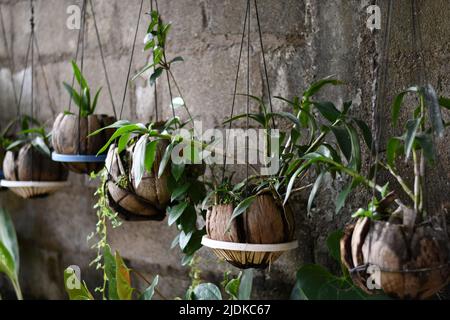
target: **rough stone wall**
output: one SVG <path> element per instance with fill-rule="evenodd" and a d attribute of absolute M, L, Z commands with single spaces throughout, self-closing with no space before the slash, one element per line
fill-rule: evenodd
<path fill-rule="evenodd" d="M 344 87 L 326 90 L 324 96 L 338 103 L 353 99 L 354 113 L 370 122 L 373 77 L 372 70 L 373 57 L 380 52 L 380 35 L 372 35 L 366 26 L 368 0 L 259 0 L 259 4 L 270 77 L 273 94 L 290 98 L 301 93 L 312 80 L 333 74 L 347 83 Z M 62 271 L 71 264 L 82 267 L 82 277 L 92 289 L 101 282 L 100 274 L 88 266 L 95 254 L 86 242 L 86 237 L 95 229 L 96 217 L 93 209 L 95 184 L 84 177 L 71 174 L 72 187 L 46 199 L 23 201 L 9 192 L 1 192 L 1 204 L 13 214 L 21 247 L 21 282 L 26 296 L 31 298 L 62 299 L 66 297 L 63 287 Z M 175 73 L 192 113 L 208 126 L 219 126 L 230 111 L 234 77 L 240 42 L 241 23 L 245 10 L 245 0 L 159 0 L 160 10 L 166 20 L 174 22 L 168 50 L 171 57 L 182 55 L 186 61 L 176 66 Z M 259 272 L 255 284 L 255 298 L 288 298 L 295 279 L 295 272 L 302 263 L 318 262 L 336 269 L 325 248 L 326 234 L 344 225 L 353 210 L 364 203 L 364 192 L 358 192 L 338 218 L 333 215 L 335 194 L 345 185 L 345 181 L 330 182 L 322 188 L 315 215 L 311 218 L 306 217 L 306 193 L 294 199 L 300 248 L 284 255 L 269 271 Z M 169 247 L 176 231 L 165 223 L 124 223 L 120 229 L 110 230 L 109 239 L 113 249 L 119 250 L 130 266 L 149 276 L 161 275 L 160 290 L 167 297 L 182 296 L 189 285 L 188 269 L 180 266 L 180 255 L 177 249 L 171 251 Z M 61 84 L 71 80 L 70 60 L 74 57 L 78 32 L 66 29 L 67 7 L 81 1 L 59 0 L 36 0 L 36 29 L 42 62 L 47 74 L 55 112 L 59 112 L 68 108 L 68 97 Z M 95 6 L 116 108 L 120 108 L 139 6 L 139 0 L 93 0 Z M 447 0 L 421 0 L 422 18 L 426 57 L 430 79 L 442 94 L 450 95 L 449 44 L 450 25 L 446 19 L 450 12 L 450 6 Z M 395 1 L 393 36 L 390 69 L 389 96 L 414 82 L 414 74 L 408 71 L 411 67 L 410 9 L 408 0 Z M 12 71 L 18 89 L 25 67 L 25 56 L 29 34 L 29 2 L 24 0 L 0 0 L 11 47 L 16 68 Z M 93 88 L 104 86 L 99 111 L 111 113 L 112 109 L 108 98 L 91 14 L 89 14 L 85 60 L 86 75 Z M 124 118 L 145 121 L 154 116 L 153 90 L 140 80 L 131 84 L 125 104 Z M 10 78 L 11 69 L 3 44 L 0 45 L 0 121 L 3 125 L 16 114 Z M 260 48 L 256 30 L 253 26 L 251 61 L 252 94 L 266 97 Z M 448 198 L 450 154 L 447 135 L 440 149 L 442 168 L 447 168 L 431 186 L 437 200 Z M 225 270 L 238 271 L 220 262 L 206 249 L 201 249 L 201 266 L 203 279 L 219 282 Z M 39 119 L 52 123 L 52 104 L 46 95 L 42 73 L 37 70 L 37 98 Z M 132 71 L 136 71 L 146 63 L 148 56 L 142 50 L 147 21 L 144 17 L 141 23 Z M 166 117 L 170 116 L 169 101 L 165 81 L 158 84 L 159 108 Z M 24 110 L 29 110 L 30 81 L 28 77 L 24 92 Z M 246 89 L 242 76 L 239 85 L 240 93 Z M 276 103 L 276 110 L 287 109 L 285 105 Z M 243 104 L 239 100 L 237 106 L 243 111 Z M 144 2 L 148 11 L 149 1 Z"/>

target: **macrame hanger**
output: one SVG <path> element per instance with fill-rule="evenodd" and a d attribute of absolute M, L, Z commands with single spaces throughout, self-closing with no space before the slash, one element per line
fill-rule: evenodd
<path fill-rule="evenodd" d="M 18 104 L 18 99 L 16 89 L 16 87 L 13 74 L 14 74 L 15 68 L 15 64 L 13 55 L 11 49 L 10 49 L 7 37 L 6 30 L 3 13 L 0 5 L 0 22 L 2 30 L 2 38 L 3 36 L 5 50 L 7 54 L 7 58 L 9 62 L 10 72 L 10 78 L 12 86 L 15 106 L 19 105 Z"/>
<path fill-rule="evenodd" d="M 250 121 L 249 115 L 250 111 L 250 63 L 251 41 L 251 0 L 247 0 L 247 6 L 243 24 L 243 28 L 240 49 L 236 74 L 235 79 L 231 111 L 230 119 L 233 118 L 235 109 L 237 92 L 237 88 L 239 80 L 240 66 L 241 63 L 245 37 L 247 33 L 247 68 L 246 72 L 247 82 L 247 93 L 246 110 L 247 114 L 246 121 L 247 132 L 250 126 L 249 120 Z M 271 114 L 274 112 L 270 83 L 263 41 L 261 24 L 257 0 L 253 0 L 257 25 L 259 40 L 262 56 L 264 72 L 265 82 L 267 90 Z M 249 138 L 246 136 L 246 175 L 248 180 L 250 174 L 249 153 Z M 224 165 L 222 169 L 222 182 L 225 178 L 227 159 L 227 151 L 228 137 L 225 143 L 225 152 Z M 272 116 L 272 128 L 275 129 L 275 121 Z M 229 126 L 231 130 L 233 121 L 230 121 Z"/>
<path fill-rule="evenodd" d="M 389 58 L 392 18 L 393 0 L 389 0 L 386 24 L 384 25 L 383 44 L 381 58 L 381 62 L 377 62 L 377 59 L 374 59 L 374 74 L 375 84 L 373 88 L 374 92 L 374 98 L 372 102 L 372 132 L 374 137 L 371 148 L 369 163 L 373 164 L 374 171 L 373 174 L 373 183 L 372 198 L 376 199 L 376 188 L 378 172 L 378 164 L 380 155 L 381 125 L 381 115 L 383 112 L 382 108 L 387 99 L 387 85 L 389 73 L 388 68 L 390 60 Z M 380 78 L 380 83 L 376 80 Z"/>
<path fill-rule="evenodd" d="M 141 17 L 143 9 L 144 0 L 141 0 L 136 27 L 135 32 L 132 49 L 131 55 L 129 63 L 124 92 L 121 106 L 119 119 L 122 119 L 128 88 L 131 72 L 131 70 L 133 62 L 137 39 Z"/>

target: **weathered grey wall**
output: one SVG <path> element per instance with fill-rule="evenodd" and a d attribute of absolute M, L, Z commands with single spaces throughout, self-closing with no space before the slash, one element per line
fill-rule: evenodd
<path fill-rule="evenodd" d="M 290 98 L 299 94 L 314 79 L 333 74 L 349 84 L 341 88 L 326 90 L 327 99 L 337 102 L 353 100 L 355 113 L 370 121 L 373 76 L 371 72 L 373 56 L 379 52 L 380 45 L 366 27 L 368 0 L 259 0 L 272 92 Z M 21 247 L 21 282 L 27 297 L 56 299 L 65 298 L 62 277 L 63 269 L 70 265 L 80 265 L 83 277 L 93 289 L 100 281 L 100 275 L 87 265 L 94 255 L 85 238 L 95 229 L 96 217 L 93 209 L 95 184 L 81 176 L 71 175 L 72 187 L 47 199 L 23 201 L 9 192 L 3 192 L 0 197 L 3 204 L 13 215 L 19 235 Z M 230 110 L 234 76 L 240 41 L 241 23 L 245 9 L 245 0 L 160 0 L 160 10 L 165 19 L 174 22 L 169 49 L 171 56 L 183 56 L 186 62 L 176 66 L 175 72 L 192 113 L 209 126 L 219 126 Z M 330 182 L 322 190 L 314 218 L 307 218 L 305 212 L 305 194 L 295 199 L 300 246 L 298 250 L 286 254 L 268 271 L 258 273 L 255 298 L 288 298 L 292 288 L 297 268 L 304 263 L 317 262 L 335 267 L 327 254 L 324 243 L 328 232 L 343 226 L 353 209 L 363 204 L 364 196 L 360 191 L 339 217 L 334 217 L 333 199 L 345 181 Z M 127 223 L 108 234 L 110 242 L 128 261 L 131 267 L 150 275 L 161 275 L 161 291 L 168 297 L 182 296 L 189 284 L 188 269 L 180 267 L 180 253 L 169 248 L 176 231 L 162 223 L 144 223 Z M 70 59 L 75 55 L 77 32 L 66 29 L 66 8 L 81 1 L 57 0 L 37 0 L 37 34 L 41 51 L 41 58 L 49 79 L 50 91 L 57 112 L 68 107 L 68 97 L 60 84 L 71 79 Z M 115 102 L 118 107 L 121 101 L 139 5 L 139 0 L 94 0 Z M 442 94 L 450 94 L 449 37 L 450 25 L 446 19 L 450 12 L 448 0 L 419 1 L 424 8 L 421 14 L 430 78 Z M 396 1 L 390 72 L 390 95 L 412 83 L 414 78 L 410 71 L 410 13 L 409 0 Z M 29 2 L 24 0 L 1 0 L 2 8 L 6 21 L 8 40 L 12 47 L 15 64 L 13 72 L 17 88 L 24 71 L 26 47 L 29 34 Z M 91 16 L 89 14 L 86 56 L 86 76 L 94 87 L 105 86 L 99 111 L 111 113 L 111 105 L 108 98 Z M 125 106 L 125 118 L 145 121 L 154 115 L 153 91 L 140 81 L 131 83 Z M 15 115 L 9 65 L 4 47 L 0 43 L 0 120 L 2 125 Z M 251 64 L 252 94 L 265 96 L 262 62 L 256 33 L 254 29 Z M 225 270 L 237 271 L 216 259 L 206 248 L 200 251 L 204 279 L 219 282 Z M 440 149 L 443 162 L 439 181 L 433 184 L 433 194 L 443 199 L 449 195 L 449 166 L 450 155 L 447 136 Z M 51 124 L 52 111 L 43 86 L 42 73 L 38 71 L 38 88 L 39 118 Z M 133 68 L 133 73 L 144 65 L 148 56 L 142 52 L 146 22 L 143 18 Z M 160 106 L 166 116 L 171 116 L 165 83 L 158 85 Z M 24 89 L 26 98 L 30 90 L 29 81 Z M 24 108 L 29 108 L 29 99 L 25 98 Z M 276 109 L 287 108 L 276 103 Z M 241 92 L 245 89 L 243 81 L 240 85 Z"/>

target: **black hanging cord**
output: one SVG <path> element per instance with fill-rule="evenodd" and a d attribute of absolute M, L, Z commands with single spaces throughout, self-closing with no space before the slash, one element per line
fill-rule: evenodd
<path fill-rule="evenodd" d="M 35 119 L 34 114 L 34 41 L 35 29 L 34 12 L 35 14 L 34 7 L 34 0 L 30 0 L 31 14 L 30 22 L 31 28 L 31 82 L 31 118 Z M 31 178 L 33 181 L 34 175 L 34 165 L 31 166 Z M 31 163 L 33 164 L 34 163 L 33 158 L 33 152 L 31 152 Z"/>
<path fill-rule="evenodd" d="M 267 86 L 269 102 L 271 113 L 275 112 L 274 111 L 272 100 L 272 96 L 271 91 L 267 65 L 266 60 L 264 47 L 263 43 L 261 26 L 260 21 L 259 12 L 257 4 L 257 0 L 254 0 L 254 3 L 256 14 L 257 23 L 260 42 L 260 43 L 262 54 L 264 69 L 265 76 L 266 80 L 266 86 Z M 274 130 L 275 128 L 275 120 L 273 116 L 272 118 L 272 124 Z"/>
<path fill-rule="evenodd" d="M 137 22 L 136 29 L 134 37 L 131 55 L 128 70 L 125 87 L 122 102 L 119 119 L 121 119 L 123 114 L 124 107 L 129 83 L 131 71 L 134 55 L 136 44 L 139 28 L 142 12 L 143 8 L 144 0 L 141 0 L 138 17 Z"/>
<path fill-rule="evenodd" d="M 79 52 L 81 39 L 82 35 L 84 22 L 82 20 L 82 24 L 83 24 L 80 28 L 78 35 L 76 52 L 74 61 L 78 61 Z M 87 1 L 83 0 L 81 15 L 83 19 L 86 8 L 86 2 Z M 69 94 L 69 110 L 67 111 L 71 112 L 72 100 L 72 98 Z M 72 78 L 72 88 L 74 87 L 75 81 L 75 73 Z"/>
<path fill-rule="evenodd" d="M 247 6 L 244 20 L 243 24 L 243 28 L 240 47 L 238 62 L 236 75 L 235 78 L 234 88 L 233 95 L 231 111 L 230 119 L 232 119 L 234 115 L 235 105 L 236 104 L 237 88 L 239 79 L 240 67 L 242 56 L 242 55 L 244 44 L 245 35 L 247 27 L 247 20 L 250 10 L 250 3 L 251 2 L 247 1 Z M 227 161 L 227 151 L 228 137 L 225 143 L 225 152 L 224 165 L 222 169 L 222 181 L 224 181 L 225 177 Z M 230 131 L 232 127 L 232 122 L 230 122 L 229 127 Z"/>
<path fill-rule="evenodd" d="M 15 83 L 13 75 L 15 69 L 15 65 L 13 55 L 11 51 L 10 50 L 7 38 L 6 30 L 5 26 L 3 13 L 0 5 L 0 16 L 2 32 L 2 36 L 4 41 L 4 46 L 7 53 L 7 57 L 10 65 L 10 78 L 11 80 L 14 97 L 14 101 L 16 106 L 18 105 L 18 98 L 17 96 Z"/>
<path fill-rule="evenodd" d="M 247 39 L 247 93 L 246 110 L 247 114 L 246 119 L 246 129 L 247 131 L 245 147 L 246 161 L 246 177 L 248 182 L 249 174 L 249 167 L 250 169 L 249 160 L 249 138 L 248 133 L 250 125 L 250 119 L 249 115 L 250 111 L 250 66 L 251 32 L 251 13 L 249 9 L 248 22 L 247 26 L 248 30 Z M 248 196 L 249 191 L 246 187 L 246 196 Z M 248 0 L 248 6 L 250 10 L 250 0 Z"/>
<path fill-rule="evenodd" d="M 159 118 L 158 101 L 158 95 L 157 84 L 155 81 L 154 88 L 154 93 L 155 111 L 155 121 L 158 122 L 159 122 Z M 150 11 L 153 12 L 154 10 L 153 0 L 150 0 Z M 157 0 L 154 0 L 155 2 L 156 11 L 159 12 Z M 156 66 L 153 67 L 154 73 L 156 69 Z"/>
<path fill-rule="evenodd" d="M 95 12 L 94 7 L 92 0 L 89 0 L 90 5 L 92 13 L 95 31 L 98 42 L 99 49 L 101 57 L 102 63 L 103 68 L 106 81 L 109 95 L 113 110 L 114 115 L 117 120 L 117 115 L 116 108 L 113 97 L 110 81 L 107 70 L 106 65 L 103 47 L 101 40 L 99 31 Z"/>
<path fill-rule="evenodd" d="M 372 125 L 372 130 L 374 133 L 374 138 L 372 142 L 370 158 L 370 163 L 374 164 L 373 180 L 374 186 L 372 192 L 373 199 L 375 197 L 378 172 L 378 167 L 380 148 L 381 132 L 380 128 L 381 124 L 381 110 L 386 100 L 388 76 L 389 76 L 388 68 L 390 59 L 389 60 L 390 44 L 393 6 L 393 0 L 389 0 L 386 24 L 384 27 L 383 42 L 382 54 L 381 61 L 375 69 L 381 70 L 379 77 L 380 81 L 376 89 L 376 97 L 373 102 Z M 375 158 L 372 163 L 373 157 Z"/>
<path fill-rule="evenodd" d="M 80 70 L 81 74 L 83 74 L 84 68 L 85 42 L 86 32 L 86 18 L 87 4 L 87 0 L 83 0 L 83 7 L 84 9 L 82 14 L 81 31 L 80 29 L 81 35 L 81 51 L 80 66 Z M 82 111 L 80 106 L 78 116 L 78 153 L 80 153 L 81 147 L 81 125 Z M 80 96 L 82 96 L 83 90 L 83 89 L 80 83 Z"/>

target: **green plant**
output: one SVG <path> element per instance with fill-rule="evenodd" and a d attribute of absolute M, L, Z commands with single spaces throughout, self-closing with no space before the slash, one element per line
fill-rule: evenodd
<path fill-rule="evenodd" d="M 433 141 L 435 136 L 442 136 L 445 129 L 449 124 L 443 122 L 442 111 L 450 108 L 449 99 L 443 97 L 439 99 L 434 89 L 429 85 L 425 87 L 412 87 L 401 93 L 395 98 L 392 109 L 392 124 L 397 127 L 400 113 L 406 95 L 412 93 L 416 95 L 419 105 L 412 111 L 412 117 L 406 122 L 404 134 L 397 137 L 391 137 L 388 141 L 384 159 L 378 161 L 367 177 L 361 174 L 358 168 L 348 165 L 339 158 L 334 158 L 329 154 L 318 152 L 308 153 L 302 158 L 307 161 L 308 165 L 321 164 L 324 170 L 329 172 L 345 174 L 352 178 L 351 183 L 341 192 L 336 203 L 338 211 L 343 207 L 348 196 L 354 189 L 360 185 L 376 190 L 382 197 L 371 200 L 368 210 L 360 209 L 354 217 L 366 216 L 376 219 L 387 218 L 395 211 L 389 210 L 388 205 L 394 201 L 399 205 L 403 205 L 399 197 L 388 191 L 388 185 L 382 186 L 375 183 L 372 175 L 380 170 L 385 170 L 394 178 L 403 192 L 406 199 L 408 199 L 418 218 L 423 220 L 427 215 L 424 206 L 424 188 L 426 163 L 433 164 L 435 160 L 435 153 Z M 414 182 L 412 186 L 409 185 L 406 178 L 402 177 L 398 165 L 401 159 L 407 161 L 413 159 L 414 177 Z"/>
<path fill-rule="evenodd" d="M 65 88 L 69 94 L 73 102 L 77 105 L 80 110 L 80 117 L 87 117 L 90 115 L 94 114 L 102 88 L 97 91 L 93 100 L 91 97 L 91 90 L 86 80 L 75 61 L 72 61 L 72 68 L 74 73 L 74 77 L 79 85 L 79 94 L 76 88 L 64 82 L 63 84 Z M 65 113 L 70 113 L 69 111 Z"/>
<path fill-rule="evenodd" d="M 250 300 L 251 298 L 253 283 L 253 271 L 251 268 L 239 273 L 239 274 L 236 278 L 228 279 L 229 275 L 226 273 L 224 281 L 222 284 L 223 291 L 229 296 L 229 300 Z M 186 300 L 223 300 L 222 290 L 216 285 L 212 283 L 202 283 L 190 288 L 186 294 Z"/>
<path fill-rule="evenodd" d="M 327 238 L 327 245 L 329 252 L 333 259 L 341 265 L 341 275 L 337 276 L 333 274 L 325 268 L 319 265 L 311 264 L 302 266 L 297 273 L 297 278 L 295 286 L 291 295 L 291 300 L 385 300 L 389 298 L 381 294 L 377 295 L 369 295 L 354 285 L 349 273 L 347 269 L 341 264 L 340 249 L 340 240 L 343 235 L 343 231 L 335 231 Z"/>
<path fill-rule="evenodd" d="M 318 94 L 323 88 L 329 85 L 337 86 L 343 83 L 339 81 L 328 77 L 314 83 L 305 91 L 301 97 L 296 97 L 290 100 L 280 97 L 275 97 L 289 104 L 290 112 L 271 112 L 259 97 L 250 96 L 260 107 L 259 113 L 240 114 L 225 121 L 226 124 L 242 119 L 249 118 L 266 130 L 267 145 L 270 145 L 272 126 L 276 119 L 283 119 L 288 121 L 291 125 L 289 130 L 280 133 L 278 156 L 280 165 L 277 173 L 269 176 L 263 176 L 257 173 L 240 183 L 235 185 L 231 184 L 231 177 L 214 184 L 214 189 L 208 196 L 204 203 L 206 205 L 214 196 L 215 204 L 231 203 L 235 205 L 233 219 L 244 213 L 251 205 L 257 195 L 269 192 L 282 204 L 286 204 L 293 194 L 311 188 L 310 197 L 308 203 L 308 212 L 311 212 L 313 201 L 325 176 L 320 170 L 316 170 L 317 179 L 314 184 L 300 185 L 306 179 L 309 167 L 309 160 L 305 159 L 305 155 L 319 150 L 328 154 L 334 158 L 338 158 L 341 151 L 353 167 L 359 169 L 361 165 L 361 152 L 359 143 L 358 130 L 362 131 L 367 143 L 371 145 L 370 131 L 366 124 L 349 114 L 352 105 L 351 101 L 345 102 L 340 111 L 332 102 L 312 100 L 314 96 Z M 333 133 L 337 140 L 336 144 L 327 143 L 326 138 Z"/>
<path fill-rule="evenodd" d="M 6 150 L 11 151 L 17 150 L 21 147 L 26 144 L 30 144 L 37 150 L 50 157 L 51 157 L 51 145 L 50 141 L 51 133 L 47 133 L 44 126 L 34 119 L 27 116 L 25 116 L 13 121 L 7 128 L 7 132 L 20 120 L 21 131 L 12 138 L 5 137 L 1 139 L 5 144 Z M 35 127 L 31 127 L 32 124 Z"/>
<path fill-rule="evenodd" d="M 159 276 L 155 277 L 151 284 L 141 275 L 134 271 L 138 276 L 145 280 L 149 285 L 146 290 L 140 292 L 135 288 L 132 287 L 131 274 L 133 271 L 127 267 L 119 253 L 117 251 L 114 256 L 108 244 L 103 247 L 103 255 L 104 265 L 103 269 L 105 281 L 104 290 L 102 296 L 104 300 L 132 300 L 136 298 L 139 300 L 152 300 L 155 293 L 159 280 Z M 64 273 L 65 288 L 70 300 L 94 300 L 94 297 L 87 287 L 86 283 L 81 283 L 81 279 L 78 279 L 74 270 L 70 268 L 67 268 Z"/>
<path fill-rule="evenodd" d="M 177 132 L 177 128 L 184 128 L 187 123 L 181 123 L 179 118 L 175 117 L 160 125 L 153 123 L 146 125 L 139 123 L 135 124 L 125 120 L 119 121 L 112 125 L 93 133 L 94 135 L 106 129 L 117 129 L 111 138 L 98 153 L 106 151 L 113 142 L 117 140 L 119 154 L 123 152 L 130 146 L 135 146 L 132 156 L 133 164 L 131 168 L 137 186 L 141 182 L 145 172 L 151 173 L 155 161 L 157 150 L 157 144 L 167 140 L 168 144 L 159 165 L 158 178 L 162 176 L 169 166 L 171 174 L 167 186 L 171 196 L 170 206 L 167 210 L 169 226 L 176 225 L 180 234 L 175 238 L 171 248 L 179 245 L 184 254 L 182 264 L 187 265 L 193 257 L 194 253 L 201 247 L 201 239 L 205 232 L 204 228 L 199 228 L 197 224 L 197 217 L 205 214 L 199 207 L 206 193 L 205 185 L 200 179 L 202 165 L 193 164 L 199 162 L 200 157 L 198 149 L 204 145 L 200 142 L 185 138 Z M 175 164 L 171 159 L 172 155 L 177 148 L 184 151 L 179 163 Z"/>
<path fill-rule="evenodd" d="M 100 183 L 94 195 L 97 196 L 97 202 L 93 208 L 96 209 L 97 219 L 96 230 L 88 236 L 87 241 L 89 242 L 95 238 L 96 241 L 91 248 L 97 250 L 97 257 L 91 262 L 91 266 L 95 264 L 97 270 L 105 270 L 105 263 L 106 259 L 103 255 L 105 249 L 108 245 L 107 240 L 107 224 L 110 223 L 114 229 L 118 227 L 122 224 L 117 217 L 117 213 L 115 213 L 109 208 L 106 194 L 105 185 L 107 177 L 107 171 L 104 169 L 97 174 L 91 173 L 91 180 L 100 179 Z M 107 280 L 106 271 L 102 288 L 97 288 L 95 289 L 104 295 Z"/>
<path fill-rule="evenodd" d="M 19 250 L 16 233 L 14 227 L 12 220 L 10 216 L 4 208 L 0 208 L 0 273 L 4 273 L 8 278 L 11 282 L 15 291 L 16 295 L 19 300 L 23 299 L 18 277 L 20 264 L 19 261 Z"/>

